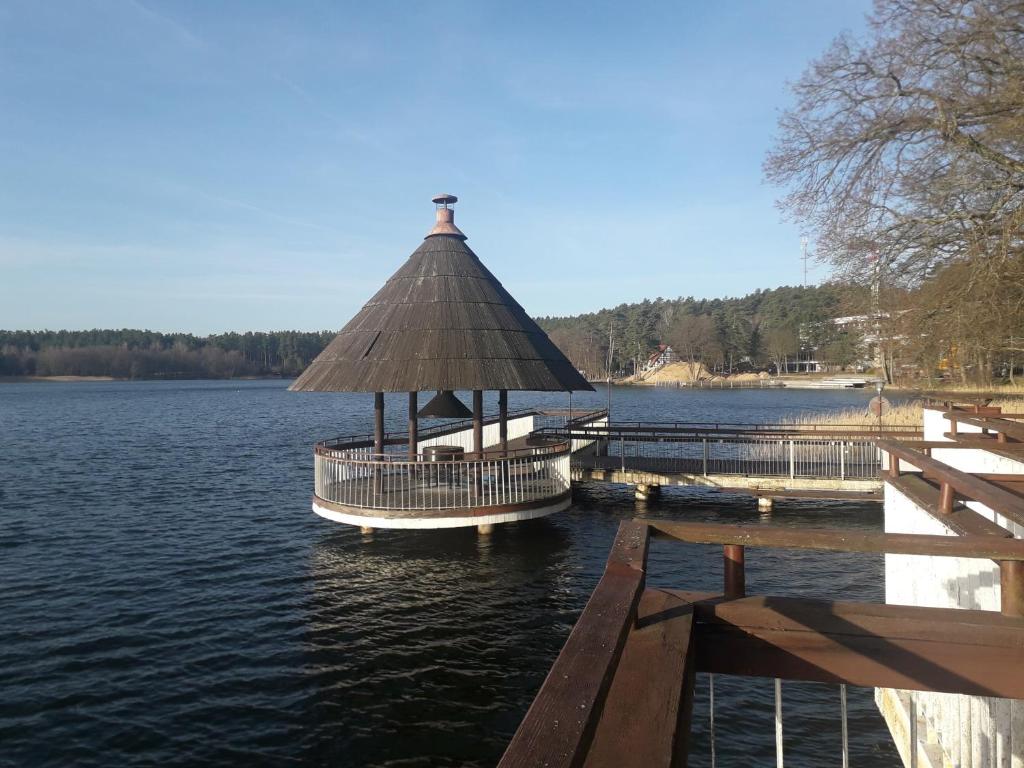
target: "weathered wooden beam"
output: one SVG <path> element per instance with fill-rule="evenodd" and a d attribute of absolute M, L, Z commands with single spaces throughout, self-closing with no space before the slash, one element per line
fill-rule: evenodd
<path fill-rule="evenodd" d="M 682 600 L 694 601 L 697 671 L 740 675 L 1024 699 L 1024 619 L 992 612 L 863 603 L 845 603 L 776 597 L 752 597 L 722 602 L 706 601 L 706 595 L 671 590 Z"/>
<path fill-rule="evenodd" d="M 689 741 L 694 679 L 693 605 L 671 593 L 660 590 L 646 590 L 640 600 L 636 625 L 629 634 L 584 764 L 588 768 L 668 768 L 685 765 Z"/>
<path fill-rule="evenodd" d="M 647 524 L 658 532 L 686 542 L 705 544 L 737 544 L 746 546 L 791 549 L 812 549 L 828 551 L 859 552 L 979 558 L 1001 560 L 1024 560 L 1024 540 L 985 535 L 961 536 L 885 533 L 828 529 L 786 528 L 766 525 L 744 526 L 652 520 L 646 520 Z"/>
<path fill-rule="evenodd" d="M 499 768 L 517 768 L 546 766 L 550 768 L 574 768 L 582 765 L 587 753 L 627 636 L 633 624 L 644 583 L 649 536 L 646 525 L 632 521 L 623 521 L 620 525 L 605 571 L 602 577 L 499 763 Z"/>

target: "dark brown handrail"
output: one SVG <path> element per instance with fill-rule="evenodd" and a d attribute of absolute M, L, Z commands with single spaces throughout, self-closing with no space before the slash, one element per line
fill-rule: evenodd
<path fill-rule="evenodd" d="M 950 421 L 950 431 L 951 435 L 957 435 L 957 426 L 959 422 L 981 428 L 984 432 L 993 431 L 997 433 L 996 442 L 1006 442 L 1008 437 L 1014 441 L 1024 441 L 1024 424 L 995 416 L 972 415 L 957 411 L 951 411 L 943 414 L 946 419 Z"/>
<path fill-rule="evenodd" d="M 650 527 L 671 538 L 690 543 L 724 545 L 735 545 L 770 548 L 819 550 L 823 551 L 959 557 L 977 559 L 1024 561 L 1024 540 L 1014 539 L 1008 531 L 1006 537 L 981 535 L 959 536 L 870 532 L 833 529 L 788 528 L 768 525 L 746 526 L 654 520 L 645 520 Z"/>
<path fill-rule="evenodd" d="M 757 432 L 804 432 L 811 433 L 818 432 L 847 431 L 876 434 L 878 430 L 878 423 L 855 423 L 835 425 L 831 424 L 801 424 L 746 422 L 671 422 L 631 420 L 610 422 L 608 426 L 613 429 L 651 431 L 682 431 Z M 922 432 L 919 427 L 910 425 L 890 425 L 882 430 L 901 434 Z M 605 427 L 597 426 L 588 428 L 601 429 Z"/>
<path fill-rule="evenodd" d="M 900 461 L 904 460 L 921 470 L 924 475 L 940 483 L 940 510 L 943 514 L 952 512 L 956 494 L 983 504 L 999 514 L 1020 525 L 1024 525 L 1024 499 L 980 478 L 949 466 L 897 441 L 880 440 L 877 447 L 889 454 L 888 476 L 894 479 L 900 476 Z"/>
<path fill-rule="evenodd" d="M 562 437 L 570 436 L 574 439 L 592 439 L 596 438 L 623 439 L 633 442 L 655 441 L 660 442 L 690 442 L 701 439 L 742 442 L 753 439 L 832 440 L 859 440 L 869 442 L 888 437 L 903 439 L 920 437 L 921 431 L 874 431 L 860 430 L 807 431 L 782 429 L 772 430 L 767 429 L 757 430 L 697 428 L 674 428 L 625 426 L 615 423 L 608 426 L 548 427 L 535 430 L 535 434 Z"/>

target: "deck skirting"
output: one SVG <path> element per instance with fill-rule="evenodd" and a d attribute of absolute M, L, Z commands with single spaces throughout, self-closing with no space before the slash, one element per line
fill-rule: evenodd
<path fill-rule="evenodd" d="M 539 518 L 564 510 L 571 505 L 571 492 L 567 491 L 559 495 L 518 504 L 469 508 L 409 510 L 396 511 L 389 515 L 386 510 L 357 508 L 333 503 L 314 496 L 311 509 L 318 515 L 335 522 L 361 527 L 397 529 L 437 529 L 499 524 Z"/>

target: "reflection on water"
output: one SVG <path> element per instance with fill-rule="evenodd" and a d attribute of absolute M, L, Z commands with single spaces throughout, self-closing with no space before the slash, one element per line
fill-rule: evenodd
<path fill-rule="evenodd" d="M 599 577 L 619 521 L 637 514 L 691 520 L 878 528 L 881 518 L 878 506 L 799 501 L 779 502 L 771 516 L 759 516 L 752 498 L 674 489 L 640 506 L 627 489 L 596 485 L 580 487 L 572 510 L 542 520 L 499 526 L 489 538 L 470 530 L 376 532 L 370 536 L 320 520 L 309 511 L 314 438 L 367 429 L 373 408 L 369 396 L 305 396 L 286 393 L 283 382 L 170 382 L 133 384 L 11 385 L 0 387 L 0 418 L 5 441 L 0 469 L 0 614 L 0 765 L 295 765 L 492 766 L 517 726 Z M 750 550 L 747 587 L 752 591 L 879 600 L 883 594 L 881 558 Z M 769 764 L 774 754 L 771 681 L 717 678 L 717 752 L 720 765 Z M 692 392 L 632 390 L 617 394 L 620 409 L 637 415 L 649 406 L 671 419 L 768 420 L 801 402 L 774 391 Z M 839 763 L 838 693 L 834 686 L 786 684 L 787 765 Z M 651 583 L 696 589 L 718 589 L 722 554 L 715 549 L 657 540 L 650 555 Z M 893 765 L 896 759 L 869 692 L 850 690 L 850 733 L 855 765 Z M 694 715 L 696 765 L 707 764 L 707 684 L 699 678 Z M 823 407 L 844 407 L 860 394 L 811 393 Z M 398 423 L 401 403 L 388 412 Z M 561 406 L 565 399 L 539 396 Z"/>
<path fill-rule="evenodd" d="M 433 531 L 413 536 L 380 530 L 353 552 L 348 536 L 332 532 L 317 539 L 311 559 L 313 582 L 309 619 L 309 645 L 317 671 L 318 690 L 310 714 L 320 724 L 346 724 L 307 756 L 315 763 L 348 759 L 354 764 L 396 761 L 406 764 L 491 764 L 515 726 L 521 699 L 529 699 L 536 674 L 523 676 L 523 668 L 537 672 L 536 655 L 551 655 L 572 623 L 573 578 L 567 567 L 568 531 L 547 519 L 507 528 L 494 536 L 480 537 L 473 531 Z"/>

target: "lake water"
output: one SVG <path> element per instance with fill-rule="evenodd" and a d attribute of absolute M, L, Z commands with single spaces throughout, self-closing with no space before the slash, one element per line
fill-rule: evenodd
<path fill-rule="evenodd" d="M 263 765 L 487 766 L 496 763 L 598 579 L 619 521 L 638 513 L 685 520 L 880 529 L 879 505 L 779 500 L 770 519 L 759 517 L 753 499 L 673 489 L 641 507 L 625 487 L 582 486 L 571 510 L 538 521 L 500 526 L 491 537 L 478 537 L 474 529 L 427 532 L 380 531 L 369 537 L 311 514 L 312 444 L 318 439 L 372 428 L 372 395 L 288 394 L 285 381 L 31 384 L 0 384 L 0 766 Z M 871 392 L 830 391 L 617 389 L 614 394 L 615 418 L 718 421 L 770 421 L 808 407 L 823 411 L 866 404 Z M 747 587 L 752 592 L 880 601 L 884 594 L 881 557 L 749 551 Z M 718 677 L 715 682 L 717 765 L 774 764 L 772 682 Z M 840 764 L 839 694 L 836 686 L 785 683 L 786 765 Z M 658 541 L 651 554 L 650 582 L 690 589 L 719 589 L 721 549 Z M 899 762 L 868 689 L 849 689 L 852 766 L 892 766 Z M 709 765 L 707 678 L 701 675 L 694 710 L 694 765 Z M 510 393 L 511 407 L 567 405 L 566 396 Z M 406 398 L 388 396 L 389 422 L 402 429 Z M 600 407 L 605 394 L 576 395 L 573 407 Z"/>

